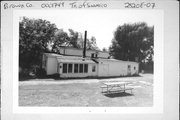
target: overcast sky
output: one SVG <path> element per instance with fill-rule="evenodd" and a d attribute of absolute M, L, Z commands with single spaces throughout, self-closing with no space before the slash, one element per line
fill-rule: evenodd
<path fill-rule="evenodd" d="M 150 26 L 155 26 L 155 23 L 157 23 L 158 16 L 159 14 L 154 10 L 133 10 L 109 9 L 102 10 L 95 9 L 91 10 L 87 9 L 77 9 L 79 10 L 71 9 L 63 9 L 61 10 L 26 10 L 21 13 L 21 17 L 24 16 L 31 18 L 39 18 L 47 20 L 55 24 L 60 29 L 62 29 L 67 32 L 69 28 L 70 28 L 78 32 L 84 33 L 85 30 L 87 30 L 87 37 L 89 38 L 92 36 L 96 37 L 97 45 L 101 50 L 103 47 L 107 48 L 110 46 L 114 31 L 116 30 L 117 26 L 122 25 L 125 23 L 145 22 Z"/>

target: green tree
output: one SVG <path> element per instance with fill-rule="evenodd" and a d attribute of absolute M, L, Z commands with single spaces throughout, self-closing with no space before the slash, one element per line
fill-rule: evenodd
<path fill-rule="evenodd" d="M 86 40 L 86 48 L 89 50 L 99 50 L 98 46 L 97 48 L 96 38 L 93 36 L 89 39 L 88 37 Z M 82 34 L 79 35 L 81 35 L 78 40 L 78 42 L 77 40 L 79 48 L 84 48 L 84 38 L 83 40 Z"/>
<path fill-rule="evenodd" d="M 118 26 L 115 32 L 114 33 L 114 37 L 112 41 L 112 43 L 109 49 L 112 56 L 117 59 L 124 60 L 137 61 L 140 63 L 144 63 L 153 62 L 154 38 L 154 27 L 150 27 L 144 22 L 138 22 L 140 23 L 129 24 L 125 24 L 121 26 Z"/>
<path fill-rule="evenodd" d="M 57 31 L 55 35 L 55 38 L 52 44 L 53 44 L 52 51 L 58 53 L 60 52 L 58 51 L 60 46 L 68 46 L 76 48 L 83 48 L 84 46 L 84 39 L 82 35 L 82 33 L 75 31 L 71 29 L 67 30 L 69 31 L 69 34 L 65 32 L 61 29 Z M 87 40 L 86 45 L 87 49 L 95 50 L 99 50 L 99 48 L 98 48 L 96 43 L 96 39 L 93 35 L 89 40 L 87 37 Z"/>
<path fill-rule="evenodd" d="M 89 39 L 87 39 L 87 46 L 86 44 L 87 49 L 94 50 L 99 50 L 98 46 L 97 48 L 96 38 L 93 36 Z"/>
<path fill-rule="evenodd" d="M 69 33 L 70 33 L 69 37 L 69 41 L 68 42 L 69 46 L 73 46 L 75 48 L 79 48 L 80 46 L 78 44 L 78 39 L 79 33 L 71 29 L 69 29 Z"/>
<path fill-rule="evenodd" d="M 19 22 L 19 64 L 22 69 L 32 69 L 33 66 L 40 66 L 41 62 L 41 56 L 43 52 L 49 52 L 48 47 L 48 43 L 50 43 L 54 38 L 54 34 L 57 29 L 55 25 L 56 24 L 52 24 L 48 21 L 40 19 L 31 19 L 23 17 L 22 21 Z"/>
<path fill-rule="evenodd" d="M 60 46 L 68 46 L 69 45 L 69 41 L 70 39 L 67 33 L 62 30 L 64 29 L 58 29 L 55 33 L 54 39 L 53 39 L 51 44 L 52 46 L 51 51 L 56 53 L 60 53 L 59 50 Z"/>
<path fill-rule="evenodd" d="M 108 49 L 104 47 L 102 50 L 104 52 L 108 52 Z"/>
<path fill-rule="evenodd" d="M 69 46 L 77 48 L 83 48 L 83 43 L 84 41 L 81 33 L 75 31 L 71 29 L 69 29 L 69 33 L 63 31 L 63 29 L 58 29 L 55 24 L 53 24 L 46 20 L 38 19 L 31 19 L 24 17 L 23 17 L 21 21 L 19 23 L 19 66 L 22 71 L 27 71 L 28 75 L 31 70 L 36 70 L 36 68 L 40 68 L 42 59 L 42 54 L 45 52 L 49 52 L 60 53 L 59 51 L 59 47 L 62 46 Z M 96 41 L 95 37 L 92 37 L 89 42 L 89 49 L 94 49 L 96 45 Z"/>

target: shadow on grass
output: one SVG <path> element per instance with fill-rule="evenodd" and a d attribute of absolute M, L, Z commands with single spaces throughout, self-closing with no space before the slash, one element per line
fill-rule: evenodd
<path fill-rule="evenodd" d="M 108 79 L 113 78 L 120 78 L 133 77 L 142 77 L 142 76 L 138 74 L 136 75 L 132 75 L 120 76 L 111 76 L 101 77 L 97 77 L 97 79 L 101 80 L 102 79 L 106 79 L 110 78 Z"/>
<path fill-rule="evenodd" d="M 118 78 L 133 77 L 143 77 L 140 75 L 133 75 L 129 76 L 131 75 L 125 76 L 111 76 L 101 77 L 95 76 L 81 77 L 71 77 L 63 78 L 59 77 L 59 74 L 53 74 L 55 75 L 50 75 L 41 77 L 37 77 L 29 76 L 21 77 L 20 76 L 19 81 L 28 81 L 34 79 L 53 79 L 58 81 L 59 80 L 67 80 L 80 79 L 78 80 L 85 79 L 99 79 L 100 80 L 114 78 Z"/>
<path fill-rule="evenodd" d="M 53 79 L 57 80 L 65 80 L 78 79 L 99 79 L 100 80 L 114 78 L 119 78 L 132 77 L 142 77 L 142 76 L 138 74 L 139 75 L 134 75 L 120 76 L 109 76 L 101 77 L 95 76 L 81 77 L 71 77 L 67 78 L 69 77 L 65 78 L 63 78 L 57 77 Z"/>
<path fill-rule="evenodd" d="M 107 94 L 103 94 L 107 97 L 113 98 L 118 97 L 122 97 L 131 96 L 135 96 L 132 94 L 124 92 L 119 92 L 121 93 L 115 93 Z"/>

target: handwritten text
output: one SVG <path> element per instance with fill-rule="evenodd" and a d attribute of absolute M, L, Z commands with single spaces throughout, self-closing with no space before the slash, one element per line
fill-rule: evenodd
<path fill-rule="evenodd" d="M 3 7 L 5 8 L 3 9 L 7 9 L 20 8 L 29 8 L 34 6 L 30 3 L 20 4 L 11 4 L 5 3 Z"/>
<path fill-rule="evenodd" d="M 80 4 L 76 2 L 73 2 L 68 4 L 72 7 L 70 8 L 106 8 L 107 6 L 107 4 L 101 3 L 96 3 L 84 2 L 81 4 Z"/>
<path fill-rule="evenodd" d="M 125 8 L 152 8 L 152 10 L 155 6 L 155 3 L 144 3 L 146 2 L 138 3 L 134 3 L 126 2 L 125 4 L 124 2 Z"/>
<path fill-rule="evenodd" d="M 45 3 L 41 4 L 41 7 L 44 8 L 60 8 L 65 6 L 65 2 L 61 2 L 57 3 Z"/>

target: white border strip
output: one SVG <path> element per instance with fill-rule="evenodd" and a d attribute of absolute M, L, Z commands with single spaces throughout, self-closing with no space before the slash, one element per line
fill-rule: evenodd
<path fill-rule="evenodd" d="M 154 46 L 154 52 L 155 50 L 154 57 L 154 62 L 155 60 L 154 67 L 154 87 L 153 91 L 154 95 L 153 100 L 153 107 L 19 107 L 18 104 L 18 100 L 19 96 L 18 91 L 19 87 L 18 76 L 18 54 L 19 48 L 18 50 L 19 42 L 19 16 L 21 16 L 22 15 L 21 10 L 14 10 L 13 13 L 13 113 L 33 113 L 37 114 L 42 113 L 89 113 L 128 113 L 126 114 L 135 113 L 163 113 L 163 71 L 164 73 L 163 66 L 164 63 L 163 60 L 163 15 L 164 15 L 162 10 L 153 10 L 157 13 L 157 17 L 158 17 L 157 21 L 161 21 L 156 24 L 155 23 L 154 39 L 155 37 Z M 25 10 L 23 10 L 23 13 L 25 13 Z M 135 12 L 135 10 L 132 11 Z"/>

